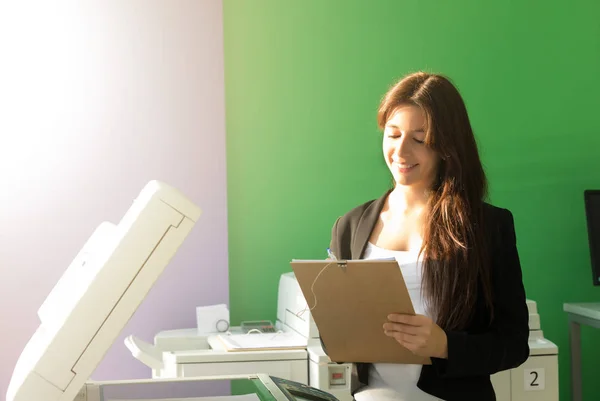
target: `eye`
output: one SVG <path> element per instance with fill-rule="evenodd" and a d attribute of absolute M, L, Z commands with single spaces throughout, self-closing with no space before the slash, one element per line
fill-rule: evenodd
<path fill-rule="evenodd" d="M 423 140 L 421 140 L 414 138 L 414 141 L 420 144 L 424 144 L 426 142 Z"/>

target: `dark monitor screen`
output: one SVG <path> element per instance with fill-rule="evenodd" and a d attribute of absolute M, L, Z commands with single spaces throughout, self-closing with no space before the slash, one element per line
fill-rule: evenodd
<path fill-rule="evenodd" d="M 593 282 L 595 286 L 600 286 L 600 189 L 598 190 L 588 190 L 584 191 L 585 208 L 587 224 L 588 236 L 591 261 L 591 265 L 593 277 Z"/>

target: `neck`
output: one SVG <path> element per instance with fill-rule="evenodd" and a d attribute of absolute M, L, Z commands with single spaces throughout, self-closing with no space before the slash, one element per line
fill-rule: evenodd
<path fill-rule="evenodd" d="M 422 211 L 426 205 L 429 198 L 428 191 L 422 188 L 417 188 L 410 186 L 395 185 L 396 186 L 390 195 L 388 201 L 390 206 L 397 211 L 409 214 Z"/>

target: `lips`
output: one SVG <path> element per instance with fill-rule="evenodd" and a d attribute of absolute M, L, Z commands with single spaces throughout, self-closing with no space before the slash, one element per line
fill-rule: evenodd
<path fill-rule="evenodd" d="M 397 163 L 395 163 L 393 164 L 398 168 L 398 170 L 399 172 L 405 174 L 403 173 L 407 173 L 413 170 L 418 164 Z"/>

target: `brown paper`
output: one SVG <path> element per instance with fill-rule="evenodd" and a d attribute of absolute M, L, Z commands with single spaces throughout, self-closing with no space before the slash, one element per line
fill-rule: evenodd
<path fill-rule="evenodd" d="M 329 358 L 335 362 L 431 364 L 430 358 L 418 356 L 398 343 L 395 339 L 384 334 L 383 324 L 387 321 L 387 316 L 391 313 L 415 314 L 400 268 L 395 260 L 312 261 L 294 260 L 291 265 L 317 327 Z"/>

